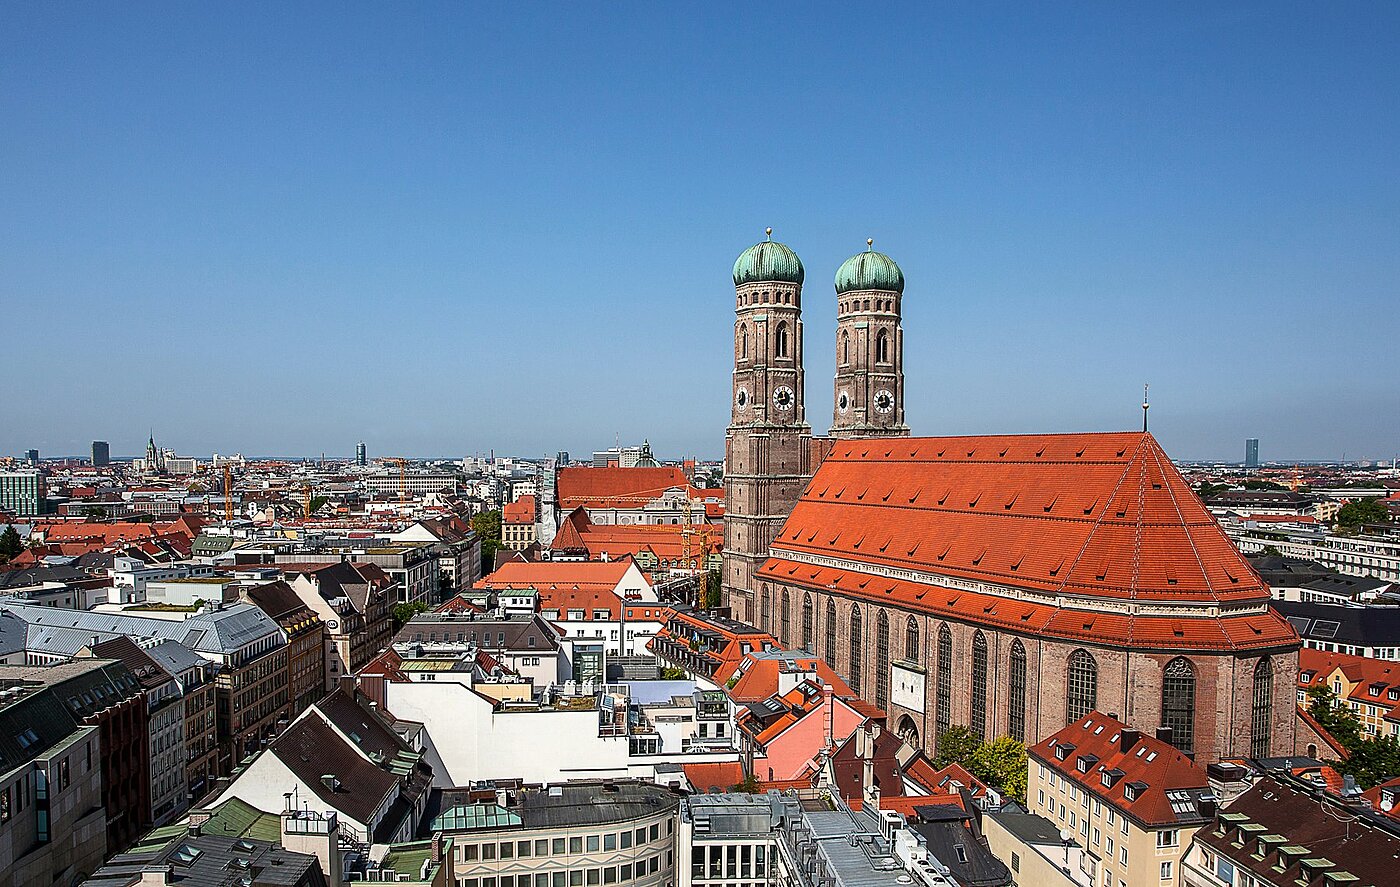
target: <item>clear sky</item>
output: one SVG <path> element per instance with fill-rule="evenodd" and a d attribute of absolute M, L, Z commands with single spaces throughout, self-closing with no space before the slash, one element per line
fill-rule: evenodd
<path fill-rule="evenodd" d="M 1400 3 L 1121 4 L 913 4 L 903 11 L 869 4 L 74 4 L 0 4 L 0 326 L 8 395 L 0 415 L 0 452 L 84 453 L 93 437 L 111 440 L 114 453 L 138 453 L 149 430 L 182 453 L 347 454 L 363 438 L 373 455 L 552 454 L 649 439 L 661 457 L 719 457 L 729 413 L 734 257 L 769 226 L 804 259 L 808 418 L 819 433 L 830 424 L 835 268 L 870 237 L 904 268 L 908 420 L 917 435 L 1135 428 L 1143 381 L 1153 384 L 1153 430 L 1176 458 L 1242 458 L 1244 437 L 1260 437 L 1263 459 L 1389 457 L 1400 449 L 1400 374 L 1395 361 L 1400 258 Z"/>

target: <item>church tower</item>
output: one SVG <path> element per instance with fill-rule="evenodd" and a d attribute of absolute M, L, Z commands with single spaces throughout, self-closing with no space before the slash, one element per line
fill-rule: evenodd
<path fill-rule="evenodd" d="M 745 250 L 734 263 L 733 277 L 736 293 L 736 312 L 731 423 L 726 432 L 725 493 L 726 510 L 722 584 L 724 606 L 729 606 L 735 619 L 757 624 L 762 615 L 757 610 L 753 575 L 766 559 L 770 542 L 775 538 L 811 477 L 811 430 L 805 419 L 801 295 L 805 270 L 794 251 L 770 238 Z"/>
<path fill-rule="evenodd" d="M 848 259 L 838 269 L 835 280 L 838 310 L 832 438 L 859 438 L 909 436 L 905 418 L 901 308 L 904 279 L 899 266 L 887 256 L 873 250 L 873 241 L 867 240 L 867 250 Z"/>

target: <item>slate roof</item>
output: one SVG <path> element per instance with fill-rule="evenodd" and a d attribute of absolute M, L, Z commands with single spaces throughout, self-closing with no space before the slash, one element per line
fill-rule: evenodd
<path fill-rule="evenodd" d="M 132 614 L 72 610 L 18 603 L 7 600 L 0 603 L 0 610 L 8 610 L 31 625 L 30 648 L 71 654 L 92 641 L 93 635 L 101 638 L 122 635 L 138 638 L 158 638 L 175 640 L 193 649 L 212 654 L 224 655 L 271 634 L 281 640 L 281 629 L 266 614 L 252 604 L 237 603 L 209 612 L 193 614 L 181 622 Z M 78 647 L 70 649 L 76 631 L 86 636 Z M 50 633 L 33 631 L 34 627 L 57 630 Z M 53 648 L 41 644 L 46 638 L 54 644 Z"/>
<path fill-rule="evenodd" d="M 837 441 L 775 539 L 758 578 L 929 612 L 998 628 L 1086 641 L 1172 649 L 1255 649 L 1296 644 L 1293 630 L 1265 608 L 1270 592 L 1177 471 L 1150 434 L 1136 432 Z M 1025 599 L 876 576 L 883 569 L 904 569 L 1038 593 Z M 1181 616 L 1098 612 L 1092 601 L 1107 598 L 1181 607 Z M 799 560 L 805 554 L 850 561 L 852 569 L 813 566 Z M 1244 611 L 1209 619 L 1188 618 L 1216 605 L 1241 605 Z M 1056 606 L 1058 597 L 1079 602 L 1077 606 Z"/>
<path fill-rule="evenodd" d="M 158 849 L 127 852 L 116 855 L 83 883 L 89 887 L 129 887 L 142 881 L 142 868 L 158 865 L 170 865 L 169 883 L 188 887 L 226 887 L 243 883 L 242 878 L 247 877 L 247 887 L 324 887 L 325 879 L 317 857 L 285 850 L 273 843 L 249 838 L 217 835 L 201 835 L 178 840 Z"/>
<path fill-rule="evenodd" d="M 300 781 L 314 792 L 327 807 L 340 811 L 356 822 L 368 823 L 378 808 L 396 789 L 398 777 L 366 760 L 336 734 L 333 728 L 318 717 L 308 715 L 297 721 L 272 743 L 269 749 Z M 334 789 L 321 781 L 324 775 L 333 776 L 337 783 Z"/>
<path fill-rule="evenodd" d="M 1287 620 L 1304 640 L 1362 647 L 1389 647 L 1400 646 L 1400 607 L 1385 607 L 1379 606 L 1353 607 L 1279 600 L 1271 602 L 1271 608 Z"/>

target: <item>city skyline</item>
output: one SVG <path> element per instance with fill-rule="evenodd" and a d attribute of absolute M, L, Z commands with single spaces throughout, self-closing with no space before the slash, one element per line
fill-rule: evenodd
<path fill-rule="evenodd" d="M 1326 11 L 1299 6 L 1082 14 L 1062 8 L 985 16 L 925 9 L 872 29 L 851 29 L 828 10 L 748 12 L 741 30 L 720 10 L 681 19 L 560 9 L 484 21 L 445 6 L 412 14 L 324 16 L 305 10 L 16 11 L 0 62 L 0 111 L 14 124 L 0 139 L 0 190 L 11 197 L 0 231 L 13 250 L 0 274 L 0 296 L 41 332 L 10 342 L 10 365 L 38 367 L 6 413 L 0 452 L 84 453 L 95 437 L 130 455 L 150 427 L 182 453 L 238 451 L 312 456 L 366 440 L 372 453 L 579 452 L 646 437 L 660 453 L 718 458 L 729 403 L 730 263 L 769 227 L 804 260 L 808 411 L 818 433 L 829 424 L 837 266 L 870 238 L 905 269 L 908 422 L 916 435 L 1118 430 L 1138 427 L 1141 384 L 1152 383 L 1154 431 L 1173 458 L 1239 460 L 1244 438 L 1261 438 L 1261 460 L 1392 459 L 1400 431 L 1400 392 L 1379 373 L 1353 371 L 1400 278 L 1400 177 L 1395 176 L 1397 62 L 1385 41 L 1400 14 L 1383 5 Z"/>

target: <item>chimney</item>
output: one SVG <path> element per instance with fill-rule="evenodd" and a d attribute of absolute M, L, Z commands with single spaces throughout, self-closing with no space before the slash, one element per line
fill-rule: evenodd
<path fill-rule="evenodd" d="M 356 677 L 352 674 L 346 673 L 339 676 L 339 688 L 353 698 L 355 697 L 357 686 Z"/>
<path fill-rule="evenodd" d="M 1141 737 L 1140 731 L 1134 729 L 1124 728 L 1120 731 L 1120 748 L 1123 753 L 1129 752 L 1136 744 Z"/>
<path fill-rule="evenodd" d="M 1212 794 L 1205 794 L 1198 797 L 1197 802 L 1197 807 L 1198 813 L 1202 818 L 1211 819 L 1215 817 L 1217 809 L 1217 798 Z"/>
<path fill-rule="evenodd" d="M 139 887 L 164 887 L 169 884 L 173 869 L 171 865 L 167 864 L 161 865 L 157 864 L 143 867 L 140 873 Z"/>
<path fill-rule="evenodd" d="M 1166 726 L 1158 726 L 1155 731 L 1155 738 L 1164 744 L 1171 745 L 1173 737 L 1173 728 Z"/>
<path fill-rule="evenodd" d="M 441 863 L 443 859 L 443 833 L 439 831 L 434 833 L 431 844 L 431 860 L 437 863 Z"/>

